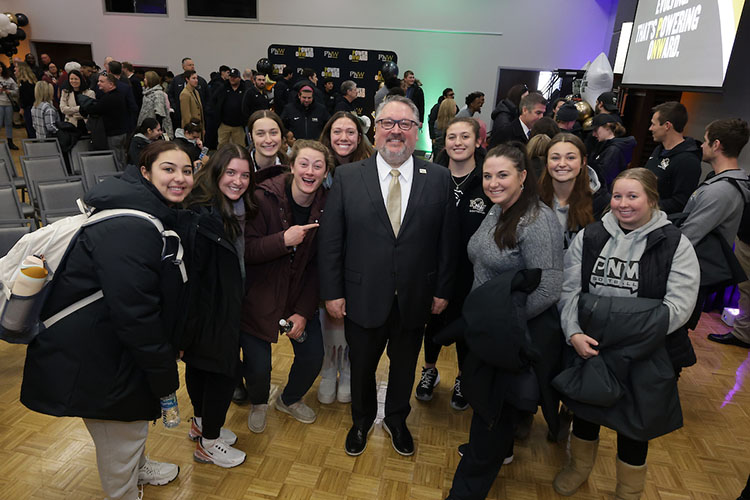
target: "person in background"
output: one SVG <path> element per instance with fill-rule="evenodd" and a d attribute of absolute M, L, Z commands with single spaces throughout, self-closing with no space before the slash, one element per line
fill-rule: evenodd
<path fill-rule="evenodd" d="M 607 360 L 615 362 L 619 372 L 616 382 L 625 395 L 612 404 L 600 404 L 595 391 L 587 402 L 563 395 L 564 404 L 574 413 L 568 462 L 555 478 L 553 486 L 560 495 L 571 496 L 587 480 L 596 460 L 601 424 L 617 432 L 616 484 L 615 499 L 640 499 L 646 482 L 646 459 L 650 440 L 671 432 L 683 426 L 676 376 L 665 345 L 665 338 L 684 325 L 693 310 L 698 292 L 700 268 L 690 240 L 669 222 L 659 207 L 656 175 L 644 168 L 633 168 L 624 171 L 613 181 L 610 211 L 599 221 L 587 226 L 577 234 L 565 255 L 565 277 L 559 306 L 564 336 L 576 355 L 566 358 L 566 368 L 598 358 L 605 373 L 612 369 Z M 612 300 L 625 307 L 630 304 L 635 307 L 644 300 L 661 301 L 655 317 L 649 317 L 647 312 L 632 310 L 628 316 L 638 328 L 622 323 L 624 314 L 617 315 L 619 322 L 607 321 L 610 316 L 593 305 L 592 315 L 603 318 L 606 324 L 596 326 L 592 320 L 587 329 L 579 318 L 579 301 L 590 295 Z M 598 266 L 597 261 L 622 264 Z M 630 363 L 620 363 L 626 355 Z M 597 326 L 601 328 L 596 334 L 591 330 Z"/>
<path fill-rule="evenodd" d="M 246 459 L 246 453 L 232 446 L 237 442 L 237 435 L 229 429 L 223 427 L 239 371 L 239 347 L 240 321 L 245 284 L 244 239 L 245 223 L 256 215 L 257 207 L 252 196 L 253 178 L 248 152 L 240 145 L 226 144 L 218 149 L 196 176 L 195 186 L 186 203 L 197 215 L 197 231 L 193 255 L 189 257 L 189 279 L 191 295 L 187 309 L 188 320 L 180 348 L 184 353 L 186 387 L 194 409 L 194 414 L 188 436 L 197 443 L 193 458 L 200 463 L 210 463 L 225 468 L 237 467 Z"/>
<path fill-rule="evenodd" d="M 34 411 L 55 416 L 80 417 L 94 442 L 101 486 L 108 498 L 128 500 L 142 498 L 141 484 L 163 485 L 175 479 L 180 471 L 176 464 L 155 462 L 145 455 L 149 423 L 161 418 L 159 399 L 174 394 L 179 384 L 174 339 L 180 334 L 184 319 L 183 299 L 185 290 L 180 267 L 170 255 L 176 253 L 174 238 L 164 239 L 152 222 L 133 216 L 120 216 L 85 228 L 68 250 L 64 265 L 56 270 L 55 285 L 46 299 L 41 317 L 48 318 L 96 290 L 104 292 L 102 298 L 78 310 L 39 334 L 28 346 L 20 397 L 22 404 Z M 119 178 L 111 178 L 94 186 L 84 197 L 85 204 L 96 209 L 134 209 L 152 215 L 168 230 L 175 230 L 178 217 L 176 208 L 192 190 L 193 170 L 187 155 L 175 143 L 161 142 L 151 145 L 142 152 L 140 170 L 132 166 Z"/>
<path fill-rule="evenodd" d="M 463 108 L 454 116 L 459 117 L 472 117 L 476 114 L 481 112 L 481 109 L 485 102 L 485 96 L 483 92 L 476 91 L 469 94 L 465 99 L 466 107 Z"/>
<path fill-rule="evenodd" d="M 472 287 L 473 279 L 472 265 L 467 254 L 467 246 L 470 239 L 482 222 L 492 204 L 482 188 L 482 165 L 486 154 L 479 144 L 479 125 L 474 118 L 457 118 L 450 120 L 445 132 L 445 149 L 436 157 L 436 163 L 447 167 L 451 174 L 453 185 L 453 192 L 458 213 L 458 225 L 455 237 L 459 240 L 459 253 L 457 257 L 456 278 L 451 300 L 443 313 L 431 316 L 425 329 L 424 340 L 424 356 L 425 362 L 414 396 L 421 401 L 431 401 L 433 392 L 440 380 L 436 364 L 442 345 L 433 340 L 434 335 L 460 317 L 464 301 Z M 467 348 L 466 344 L 462 339 L 455 343 L 459 370 L 453 386 L 450 402 L 451 408 L 461 411 L 468 409 L 468 403 L 463 396 L 461 375 Z"/>
<path fill-rule="evenodd" d="M 356 109 L 353 103 L 357 98 L 358 95 L 357 86 L 355 82 L 351 80 L 347 80 L 341 83 L 341 94 L 333 110 L 329 111 L 332 114 L 339 111 L 345 111 L 356 115 Z"/>
<path fill-rule="evenodd" d="M 131 86 L 136 106 L 140 110 L 143 103 L 143 85 L 141 81 L 135 73 L 135 69 L 130 62 L 124 61 L 122 64 L 122 76 Z"/>
<path fill-rule="evenodd" d="M 325 125 L 330 117 L 324 106 L 316 101 L 314 97 L 315 93 L 314 89 L 307 84 L 303 84 L 299 89 L 297 98 L 286 107 L 281 117 L 286 129 L 292 131 L 296 139 L 317 139 L 320 135 Z"/>
<path fill-rule="evenodd" d="M 163 133 L 161 126 L 157 120 L 153 118 L 146 118 L 139 126 L 130 141 L 128 152 L 128 164 L 132 165 L 136 165 L 141 153 L 143 149 L 154 141 L 162 139 Z"/>
<path fill-rule="evenodd" d="M 555 115 L 555 122 L 562 131 L 572 133 L 576 125 L 579 112 L 573 103 L 564 103 L 558 110 Z"/>
<path fill-rule="evenodd" d="M 540 134 L 544 134 L 551 138 L 552 138 L 562 131 L 560 128 L 555 121 L 555 120 L 549 117 L 542 117 L 533 124 L 530 130 L 529 135 L 529 140 L 535 136 Z"/>
<path fill-rule="evenodd" d="M 656 106 L 652 109 L 653 113 L 649 129 L 652 133 L 654 141 L 659 143 L 647 161 L 645 167 L 657 176 L 660 208 L 668 214 L 682 212 L 690 196 L 698 185 L 701 173 L 701 150 L 694 139 L 685 137 L 683 132 L 688 120 L 687 109 L 680 102 L 671 101 Z"/>
<path fill-rule="evenodd" d="M 59 87 L 61 74 L 57 66 L 54 62 L 49 62 L 40 80 L 50 83 L 53 87 L 53 104 L 56 109 L 59 108 Z"/>
<path fill-rule="evenodd" d="M 145 88 L 143 95 L 143 103 L 138 118 L 138 126 L 147 118 L 153 118 L 159 122 L 163 131 L 170 139 L 174 138 L 174 132 L 172 122 L 170 115 L 171 110 L 168 98 L 161 85 L 161 79 L 157 73 L 153 71 L 147 71 L 144 76 Z"/>
<path fill-rule="evenodd" d="M 34 90 L 37 78 L 27 63 L 17 63 L 15 71 L 17 80 L 19 87 L 19 103 L 24 120 L 25 125 L 28 138 L 36 138 L 36 134 L 33 123 L 31 111 L 35 99 L 34 94 Z"/>
<path fill-rule="evenodd" d="M 286 131 L 280 118 L 277 114 L 269 110 L 260 110 L 252 114 L 248 121 L 248 127 L 251 145 L 251 159 L 254 172 L 267 168 L 274 165 L 287 165 L 287 158 L 285 154 L 281 149 L 284 137 Z"/>
<path fill-rule="evenodd" d="M 274 94 L 274 111 L 280 116 L 285 107 L 293 96 L 292 86 L 295 72 L 291 66 L 285 65 L 279 78 L 273 88 Z"/>
<path fill-rule="evenodd" d="M 195 119 L 188 122 L 184 128 L 177 129 L 175 132 L 174 142 L 178 143 L 186 152 L 190 157 L 193 165 L 197 167 L 196 161 L 199 161 L 200 156 L 204 147 L 201 137 L 203 133 L 202 125 Z"/>
<path fill-rule="evenodd" d="M 80 129 L 83 135 L 88 134 L 85 123 L 86 121 L 80 113 L 80 107 L 77 99 L 80 94 L 84 95 L 94 99 L 95 95 L 94 91 L 88 88 L 88 82 L 79 70 L 71 70 L 68 75 L 67 82 L 61 93 L 60 104 L 60 110 L 63 114 L 66 122 L 71 123 Z"/>
<path fill-rule="evenodd" d="M 349 356 L 349 347 L 346 341 L 343 320 L 334 318 L 323 309 L 320 313 L 325 354 L 321 371 L 321 379 L 317 395 L 319 401 L 323 404 L 329 404 L 336 400 L 342 403 L 351 402 L 351 366 Z M 324 182 L 324 187 L 330 188 L 336 167 L 345 164 L 362 161 L 370 157 L 374 151 L 372 147 L 367 141 L 360 120 L 352 114 L 342 111 L 334 114 L 324 128 L 319 141 L 333 153 L 334 165 Z"/>
<path fill-rule="evenodd" d="M 594 116 L 592 123 L 592 135 L 598 142 L 589 155 L 589 164 L 594 170 L 604 185 L 609 189 L 615 177 L 621 172 L 626 169 L 631 160 L 636 144 L 635 138 L 631 136 L 626 136 L 626 131 L 623 125 L 616 119 L 616 115 L 605 113 Z"/>
<path fill-rule="evenodd" d="M 246 90 L 241 81 L 241 76 L 237 67 L 229 70 L 227 80 L 219 84 L 213 95 L 214 99 L 212 107 L 216 112 L 220 123 L 218 130 L 218 144 L 223 145 L 230 142 L 244 147 L 246 142 L 244 127 L 248 117 L 244 116 L 242 112 L 242 103 Z"/>
<path fill-rule="evenodd" d="M 203 104 L 200 93 L 198 92 L 199 80 L 197 73 L 192 70 L 188 70 L 183 75 L 187 83 L 181 93 L 179 98 L 181 111 L 182 123 L 183 129 L 187 123 L 196 122 L 200 124 L 203 131 L 205 125 L 205 121 Z"/>
<path fill-rule="evenodd" d="M 270 109 L 272 96 L 266 89 L 266 76 L 258 73 L 253 76 L 252 80 L 252 84 L 247 86 L 243 98 L 241 108 L 243 116 L 247 117 L 251 116 L 257 111 Z"/>
<path fill-rule="evenodd" d="M 544 113 L 546 109 L 546 99 L 540 94 L 536 92 L 532 92 L 521 99 L 520 103 L 521 113 L 518 119 L 498 129 L 493 129 L 491 133 L 489 144 L 491 148 L 502 143 L 512 141 L 518 141 L 526 144 L 530 135 L 531 129 L 535 123 L 544 117 Z"/>
<path fill-rule="evenodd" d="M 240 338 L 244 360 L 244 371 L 251 407 L 248 417 L 248 428 L 255 433 L 264 432 L 269 401 L 271 374 L 271 344 L 278 341 L 281 319 L 292 325 L 286 334 L 292 344 L 294 357 L 287 384 L 275 401 L 276 409 L 290 415 L 302 423 L 313 423 L 316 418 L 315 411 L 304 403 L 303 398 L 316 379 L 323 361 L 323 344 L 318 312 L 320 294 L 317 267 L 317 230 L 327 194 L 321 183 L 334 164 L 330 151 L 317 141 L 296 140 L 290 159 L 291 172 L 281 167 L 270 167 L 276 175 L 267 175 L 266 179 L 258 184 L 255 195 L 258 205 L 258 215 L 248 220 L 245 231 L 245 260 L 247 268 L 248 286 L 243 305 Z"/>
<path fill-rule="evenodd" d="M 335 108 L 339 102 L 342 98 L 342 96 L 334 87 L 334 82 L 333 78 L 328 77 L 324 79 L 323 87 L 324 99 L 324 104 L 330 116 L 336 111 Z M 356 89 L 356 83 L 355 86 Z"/>
<path fill-rule="evenodd" d="M 87 107 L 87 111 L 91 114 L 101 115 L 103 121 L 109 149 L 113 149 L 119 169 L 124 169 L 127 162 L 127 144 L 129 124 L 130 119 L 125 98 L 118 87 L 118 79 L 111 73 L 103 73 L 99 75 L 98 87 L 101 92 L 101 96 L 91 102 Z"/>
<path fill-rule="evenodd" d="M 453 99 L 448 98 L 443 100 L 438 111 L 437 117 L 434 128 L 435 139 L 433 141 L 433 146 L 432 151 L 434 159 L 442 152 L 445 146 L 445 133 L 448 126 L 455 117 L 457 117 L 456 112 L 457 107 Z"/>
<path fill-rule="evenodd" d="M 533 136 L 526 145 L 526 151 L 529 162 L 529 167 L 537 179 L 541 178 L 543 171 L 546 167 L 547 163 L 547 149 L 552 139 L 546 134 L 541 133 Z"/>
<path fill-rule="evenodd" d="M 403 81 L 406 87 L 405 90 L 406 97 L 412 100 L 419 111 L 419 120 L 420 124 L 424 122 L 425 106 L 424 97 L 424 93 L 422 89 L 422 83 L 416 79 L 413 71 L 408 70 L 404 72 Z"/>
<path fill-rule="evenodd" d="M 17 103 L 19 91 L 17 83 L 12 77 L 10 69 L 4 63 L 0 62 L 0 127 L 5 126 L 6 136 L 9 148 L 14 150 L 19 148 L 13 142 L 13 125 L 12 121 L 13 113 L 13 108 L 11 99 Z"/>
<path fill-rule="evenodd" d="M 503 144 L 489 151 L 484 161 L 482 175 L 484 192 L 492 203 L 487 215 L 469 241 L 467 248 L 468 256 L 473 265 L 473 291 L 502 274 L 536 268 L 541 271 L 539 283 L 528 295 L 521 312 L 523 320 L 528 321 L 543 313 L 556 303 L 560 295 L 563 276 L 563 252 L 559 224 L 554 214 L 537 196 L 536 180 L 528 170 L 525 152 L 515 145 Z M 511 461 L 515 427 L 519 412 L 536 410 L 538 397 L 525 392 L 539 385 L 535 371 L 529 366 L 527 370 L 513 375 L 497 370 L 492 381 L 466 380 L 465 387 L 468 395 L 472 384 L 493 384 L 487 390 L 496 398 L 502 398 L 501 402 L 489 405 L 494 411 L 476 411 L 481 398 L 468 399 L 474 408 L 468 444 L 463 446 L 462 456 L 456 471 L 448 499 L 480 499 L 486 497 L 503 464 Z"/>
<path fill-rule="evenodd" d="M 505 98 L 501 100 L 491 114 L 491 118 L 493 121 L 493 129 L 499 128 L 509 124 L 518 118 L 520 114 L 520 100 L 530 92 L 525 84 L 516 84 L 510 88 Z"/>
<path fill-rule="evenodd" d="M 45 81 L 38 81 L 35 86 L 35 100 L 31 112 L 36 137 L 42 139 L 55 136 L 57 132 L 57 126 L 58 114 L 52 104 L 54 88 L 51 84 Z"/>
<path fill-rule="evenodd" d="M 436 104 L 432 107 L 428 116 L 428 129 L 430 137 L 433 143 L 437 139 L 437 135 L 435 129 L 435 123 L 437 119 L 438 114 L 440 105 L 446 98 L 455 99 L 455 92 L 450 88 L 445 88 L 443 91 Z M 460 110 L 456 107 L 456 113 Z"/>
<path fill-rule="evenodd" d="M 165 77 L 165 83 L 168 82 L 168 86 L 166 90 L 170 103 L 170 107 L 174 110 L 172 117 L 175 129 L 179 128 L 184 123 L 181 114 L 181 104 L 180 97 L 182 92 L 187 84 L 187 80 L 185 76 L 185 72 L 190 71 L 196 71 L 194 62 L 191 58 L 187 57 L 181 60 L 182 70 L 177 76 L 171 75 L 168 71 Z M 206 81 L 202 77 L 198 76 L 198 80 L 197 91 L 200 97 L 201 103 L 206 103 L 208 98 L 208 86 Z"/>

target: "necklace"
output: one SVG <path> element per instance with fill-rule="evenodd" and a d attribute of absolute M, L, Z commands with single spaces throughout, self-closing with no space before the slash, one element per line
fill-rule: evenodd
<path fill-rule="evenodd" d="M 451 179 L 452 179 L 455 185 L 455 189 L 458 190 L 468 179 L 470 175 L 470 173 L 463 177 L 463 179 L 460 183 L 456 181 L 456 176 L 452 175 L 451 174 Z"/>

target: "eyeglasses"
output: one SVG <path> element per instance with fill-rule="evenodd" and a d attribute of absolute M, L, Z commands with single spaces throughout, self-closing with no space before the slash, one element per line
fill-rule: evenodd
<path fill-rule="evenodd" d="M 400 120 L 384 119 L 376 120 L 376 124 L 378 124 L 385 130 L 390 130 L 394 128 L 397 124 L 399 128 L 404 131 L 409 131 L 414 126 L 419 124 L 413 120 L 405 119 Z"/>

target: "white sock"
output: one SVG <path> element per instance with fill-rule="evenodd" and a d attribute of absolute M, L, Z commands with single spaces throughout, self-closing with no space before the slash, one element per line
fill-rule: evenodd
<path fill-rule="evenodd" d="M 201 443 L 204 449 L 208 449 L 212 447 L 213 447 L 217 440 L 218 439 L 213 439 L 211 440 L 201 437 Z"/>
<path fill-rule="evenodd" d="M 202 417 L 194 416 L 193 419 L 198 427 L 202 429 Z"/>

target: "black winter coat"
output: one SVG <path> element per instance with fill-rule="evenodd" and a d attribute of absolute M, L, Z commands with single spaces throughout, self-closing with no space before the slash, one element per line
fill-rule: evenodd
<path fill-rule="evenodd" d="M 493 130 L 497 130 L 509 124 L 518 118 L 520 114 L 517 106 L 507 98 L 501 100 L 491 114 L 491 118 L 493 121 Z"/>
<path fill-rule="evenodd" d="M 187 256 L 190 296 L 186 309 L 187 321 L 184 333 L 178 342 L 178 348 L 184 351 L 183 362 L 202 370 L 234 377 L 239 366 L 239 341 L 240 319 L 244 290 L 237 250 L 232 242 L 227 238 L 220 215 L 211 207 L 192 207 L 197 214 L 194 243 Z"/>
<path fill-rule="evenodd" d="M 61 265 L 41 316 L 46 318 L 101 288 L 104 298 L 66 317 L 38 335 L 28 347 L 21 390 L 21 402 L 30 409 L 44 414 L 123 421 L 154 420 L 160 416 L 159 398 L 175 391 L 179 385 L 175 350 L 171 343 L 182 328 L 184 289 L 179 269 L 170 259 L 162 259 L 163 239 L 152 224 L 139 218 L 123 216 L 85 228 L 70 249 Z M 133 166 L 120 178 L 111 178 L 93 187 L 86 196 L 85 202 L 98 209 L 121 208 L 137 209 L 157 216 L 167 230 L 180 224 L 181 214 L 169 207 L 153 186 Z M 175 248 L 168 246 L 163 255 L 174 254 Z"/>
<path fill-rule="evenodd" d="M 612 183 L 618 174 L 626 169 L 632 158 L 636 142 L 635 138 L 631 136 L 625 137 L 613 138 L 599 144 L 588 158 L 589 165 L 594 169 L 599 179 L 610 191 Z"/>
<path fill-rule="evenodd" d="M 658 178 L 659 207 L 666 213 L 670 214 L 682 212 L 689 198 L 698 186 L 702 170 L 701 165 L 702 153 L 698 143 L 694 139 L 686 137 L 684 141 L 666 152 L 661 144 L 655 148 L 644 167 L 652 171 Z"/>
<path fill-rule="evenodd" d="M 599 355 L 585 360 L 569 349 L 565 370 L 553 380 L 553 386 L 562 393 L 565 404 L 578 416 L 588 421 L 606 426 L 634 440 L 647 441 L 682 427 L 682 416 L 675 373 L 665 344 L 669 322 L 669 311 L 660 299 L 613 297 L 582 293 L 579 299 L 579 322 L 586 334 L 599 341 Z"/>
<path fill-rule="evenodd" d="M 324 127 L 330 116 L 324 106 L 314 101 L 309 107 L 305 108 L 297 98 L 292 103 L 288 104 L 281 116 L 284 126 L 293 133 L 296 139 L 306 139 L 317 140 L 320 136 Z"/>

